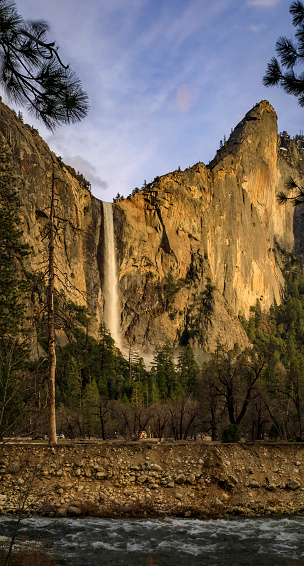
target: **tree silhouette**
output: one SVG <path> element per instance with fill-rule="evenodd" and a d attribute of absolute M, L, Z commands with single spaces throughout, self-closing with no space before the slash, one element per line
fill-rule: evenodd
<path fill-rule="evenodd" d="M 304 187 L 298 183 L 291 177 L 289 177 L 286 182 L 285 185 L 287 192 L 281 191 L 277 195 L 277 200 L 278 204 L 284 204 L 290 200 L 294 207 L 304 203 Z M 288 191 L 292 192 L 292 196 L 288 196 Z"/>
<path fill-rule="evenodd" d="M 48 25 L 45 21 L 27 22 L 18 14 L 15 2 L 11 0 L 0 0 L 0 59 L 1 63 L 0 80 L 9 98 L 25 106 L 30 112 L 43 121 L 48 128 L 53 130 L 59 125 L 77 122 L 86 116 L 88 111 L 88 96 L 82 89 L 80 80 L 68 65 L 64 65 L 58 53 L 58 48 L 54 42 L 49 42 L 47 36 L 49 29 Z"/>
<path fill-rule="evenodd" d="M 293 24 L 296 29 L 295 37 L 295 41 L 291 40 L 284 36 L 279 37 L 276 43 L 276 50 L 279 60 L 274 56 L 268 64 L 267 70 L 263 78 L 263 83 L 266 87 L 273 86 L 280 86 L 284 91 L 297 97 L 299 105 L 304 107 L 304 73 L 295 73 L 295 67 L 304 62 L 304 5 L 298 0 L 291 3 L 289 11 L 293 18 Z"/>
<path fill-rule="evenodd" d="M 286 92 L 295 96 L 298 100 L 300 106 L 304 107 L 304 73 L 294 71 L 296 66 L 304 63 L 304 5 L 300 0 L 296 0 L 290 4 L 289 12 L 293 17 L 293 25 L 296 29 L 294 41 L 284 36 L 279 37 L 276 43 L 276 49 L 279 59 L 273 57 L 268 64 L 266 73 L 263 78 L 263 83 L 266 87 L 273 86 L 279 86 Z M 295 194 L 288 196 L 286 192 L 282 191 L 277 195 L 277 200 L 280 205 L 290 200 L 294 206 L 301 205 L 304 201 L 304 188 L 297 183 L 290 177 L 286 184 L 287 191 L 295 190 Z"/>

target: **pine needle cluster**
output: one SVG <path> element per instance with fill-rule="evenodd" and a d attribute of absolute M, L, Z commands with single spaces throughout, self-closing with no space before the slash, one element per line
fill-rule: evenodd
<path fill-rule="evenodd" d="M 287 192 L 282 191 L 277 194 L 277 201 L 279 205 L 284 204 L 288 201 L 292 201 L 291 202 L 293 206 L 297 206 L 304 203 L 304 187 L 296 182 L 292 177 L 289 177 L 286 182 L 285 185 Z M 292 195 L 288 197 L 288 191 Z"/>
<path fill-rule="evenodd" d="M 80 80 L 68 65 L 64 65 L 58 53 L 58 48 L 55 43 L 48 40 L 47 34 L 50 28 L 45 21 L 27 22 L 18 14 L 15 2 L 11 0 L 0 0 L 0 80 L 9 98 L 19 103 L 44 122 L 47 127 L 52 130 L 62 124 L 69 124 L 81 120 L 88 112 L 88 96 L 82 89 Z"/>
<path fill-rule="evenodd" d="M 282 35 L 276 42 L 276 51 L 279 58 L 273 57 L 268 64 L 266 73 L 263 78 L 263 83 L 266 87 L 273 86 L 280 86 L 286 92 L 295 96 L 298 100 L 299 106 L 304 106 L 304 72 L 296 72 L 296 67 L 304 62 L 304 4 L 299 0 L 295 0 L 290 6 L 289 11 L 293 18 L 292 24 L 296 29 L 294 41 Z"/>

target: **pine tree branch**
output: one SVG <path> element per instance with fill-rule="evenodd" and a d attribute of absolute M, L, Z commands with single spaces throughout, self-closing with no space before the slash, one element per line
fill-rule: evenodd
<path fill-rule="evenodd" d="M 68 65 L 64 65 L 55 43 L 47 40 L 46 32 L 50 29 L 45 22 L 26 23 L 17 12 L 15 2 L 6 0 L 2 0 L 0 4 L 0 59 L 2 59 L 2 71 L 0 79 L 7 92 L 8 96 L 24 105 L 39 118 L 43 120 L 47 127 L 53 130 L 62 123 L 72 123 L 80 120 L 86 116 L 89 108 L 87 95 L 82 89 L 81 84 L 78 78 Z"/>

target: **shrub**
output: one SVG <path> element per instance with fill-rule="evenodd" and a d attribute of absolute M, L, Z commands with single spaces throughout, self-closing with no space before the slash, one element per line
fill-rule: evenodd
<path fill-rule="evenodd" d="M 3 565 L 12 566 L 56 566 L 57 563 L 52 557 L 48 556 L 38 546 L 33 548 L 21 548 L 17 550 L 12 552 L 8 558 L 6 552 L 2 549 L 0 549 L 0 566 L 5 566 Z"/>
<path fill-rule="evenodd" d="M 230 424 L 224 428 L 222 432 L 221 442 L 224 443 L 232 443 L 239 442 L 241 438 L 241 432 L 238 425 L 234 424 Z"/>

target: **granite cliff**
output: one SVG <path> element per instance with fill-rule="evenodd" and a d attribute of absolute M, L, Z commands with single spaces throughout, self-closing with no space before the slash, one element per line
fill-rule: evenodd
<path fill-rule="evenodd" d="M 231 348 L 236 341 L 244 345 L 247 339 L 238 316 L 248 317 L 250 307 L 259 300 L 263 309 L 268 309 L 274 300 L 280 303 L 283 285 L 281 251 L 302 253 L 302 214 L 289 206 L 278 206 L 276 196 L 290 174 L 299 179 L 302 173 L 302 150 L 292 141 L 284 151 L 280 150 L 276 113 L 266 100 L 254 107 L 236 127 L 228 140 L 208 166 L 199 163 L 184 171 L 177 170 L 154 180 L 141 191 L 113 205 L 119 283 L 122 333 L 126 343 L 133 343 L 142 351 L 152 351 L 155 345 L 167 341 L 177 346 L 189 342 L 208 351 L 214 348 L 218 339 Z M 56 260 L 60 287 L 64 286 L 73 301 L 88 305 L 100 323 L 103 318 L 104 248 L 102 203 L 77 181 L 49 149 L 36 130 L 22 123 L 14 113 L 0 103 L 0 135 L 4 137 L 10 149 L 23 205 L 23 226 L 25 237 L 33 246 L 35 254 L 31 260 L 32 268 L 41 271 L 46 252 L 45 235 L 52 177 L 54 171 L 58 215 L 61 219 Z M 38 292 L 34 288 L 33 304 L 36 309 Z"/>
<path fill-rule="evenodd" d="M 115 212 L 120 270 L 120 285 L 122 301 L 122 320 L 124 332 L 140 344 L 147 345 L 166 340 L 176 343 L 185 343 L 189 340 L 208 349 L 214 349 L 217 339 L 231 347 L 236 342 L 245 343 L 246 339 L 238 318 L 240 314 L 248 318 L 250 307 L 260 300 L 262 309 L 268 309 L 275 299 L 280 304 L 283 282 L 280 259 L 280 249 L 286 252 L 301 251 L 301 213 L 294 214 L 292 207 L 278 206 L 275 195 L 283 187 L 288 176 L 298 177 L 301 173 L 302 150 L 290 144 L 286 152 L 280 152 L 276 114 L 268 102 L 262 101 L 247 114 L 232 133 L 227 143 L 208 166 L 199 163 L 184 171 L 176 171 L 155 180 L 143 191 L 116 205 Z"/>

